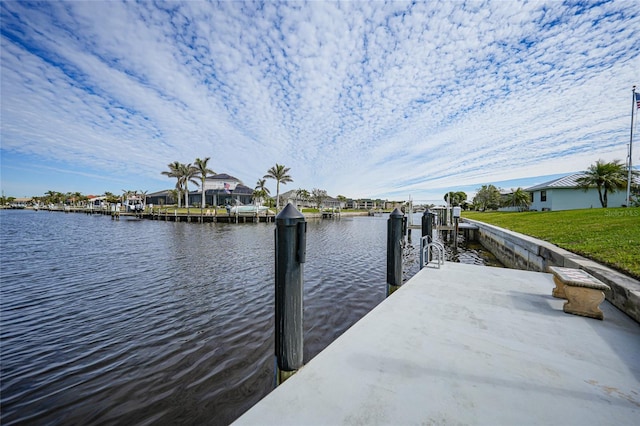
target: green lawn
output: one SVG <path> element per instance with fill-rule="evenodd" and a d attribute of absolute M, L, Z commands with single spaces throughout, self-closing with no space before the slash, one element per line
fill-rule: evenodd
<path fill-rule="evenodd" d="M 463 212 L 463 217 L 491 224 L 544 240 L 570 251 L 610 266 L 636 278 L 640 279 L 640 208 L 610 208 L 606 209 L 591 209 L 548 212 Z"/>

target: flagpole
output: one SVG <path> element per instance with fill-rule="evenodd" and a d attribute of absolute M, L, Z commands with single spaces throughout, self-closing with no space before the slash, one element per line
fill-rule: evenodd
<path fill-rule="evenodd" d="M 632 178 L 632 155 L 633 133 L 634 115 L 636 107 L 636 86 L 634 85 L 632 89 L 632 105 L 631 124 L 630 137 L 628 163 L 628 178 L 626 196 L 626 206 L 630 208 L 630 193 Z"/>

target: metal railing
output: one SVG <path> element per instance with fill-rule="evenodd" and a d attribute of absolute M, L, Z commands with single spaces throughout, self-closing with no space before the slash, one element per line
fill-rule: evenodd
<path fill-rule="evenodd" d="M 443 266 L 445 259 L 445 252 L 444 245 L 438 241 L 433 241 L 432 237 L 428 235 L 421 237 L 420 246 L 420 269 L 421 269 L 427 266 L 431 263 L 434 262 L 438 270 L 442 264 Z"/>

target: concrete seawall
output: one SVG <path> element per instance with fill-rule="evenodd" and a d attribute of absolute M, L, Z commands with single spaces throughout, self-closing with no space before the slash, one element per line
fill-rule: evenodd
<path fill-rule="evenodd" d="M 465 218 L 464 221 L 478 226 L 479 230 L 476 234 L 476 238 L 484 247 L 490 251 L 506 266 L 511 268 L 534 271 L 545 272 L 549 266 L 559 266 L 575 268 L 584 270 L 609 285 L 612 290 L 606 294 L 607 300 L 640 324 L 640 281 L 586 258 L 563 249 L 545 241 L 495 226 Z"/>

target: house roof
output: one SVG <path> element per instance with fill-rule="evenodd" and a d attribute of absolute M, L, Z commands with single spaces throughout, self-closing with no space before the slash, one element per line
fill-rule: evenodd
<path fill-rule="evenodd" d="M 296 196 L 297 189 L 293 189 L 295 190 L 290 190 L 280 194 L 280 198 L 282 199 L 291 198 L 295 198 Z"/>
<path fill-rule="evenodd" d="M 587 175 L 581 172 L 562 177 L 543 183 L 525 189 L 525 191 L 531 192 L 536 191 L 548 189 L 561 188 L 578 188 L 579 186 L 577 180 Z M 640 177 L 634 176 L 632 181 L 636 184 L 640 184 Z"/>
<path fill-rule="evenodd" d="M 228 191 L 222 188 L 212 189 L 208 189 L 205 191 L 206 195 L 220 194 L 235 195 L 252 195 L 254 190 L 240 183 L 235 186 L 233 190 Z M 199 189 L 191 191 L 190 190 L 190 194 L 199 194 L 201 193 Z"/>
<path fill-rule="evenodd" d="M 219 173 L 221 174 L 212 175 L 207 177 L 206 179 L 209 180 L 232 180 L 234 181 L 241 182 L 240 179 L 239 179 L 235 177 L 224 173 Z"/>
<path fill-rule="evenodd" d="M 168 196 L 170 190 L 161 190 L 163 191 L 159 191 L 149 194 L 147 194 L 147 197 L 157 197 Z"/>
<path fill-rule="evenodd" d="M 566 176 L 542 183 L 528 188 L 525 190 L 529 192 L 540 190 L 555 188 L 576 188 L 579 186 L 577 182 L 578 179 L 586 175 L 583 173 L 577 173 L 570 175 Z"/>

